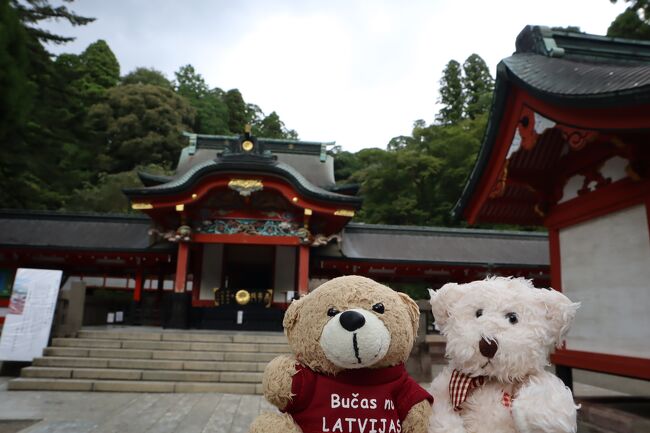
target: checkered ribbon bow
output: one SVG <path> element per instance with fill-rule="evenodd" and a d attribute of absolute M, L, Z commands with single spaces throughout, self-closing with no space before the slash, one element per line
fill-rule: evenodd
<path fill-rule="evenodd" d="M 453 370 L 450 380 L 449 387 L 450 401 L 455 411 L 461 410 L 461 406 L 468 396 L 471 390 L 484 384 L 485 380 L 484 376 L 471 377 L 458 370 Z"/>
<path fill-rule="evenodd" d="M 471 377 L 458 370 L 453 370 L 450 380 L 449 387 L 450 401 L 455 411 L 460 411 L 462 405 L 467 398 L 470 392 L 474 389 L 481 386 L 485 383 L 485 376 Z M 503 391 L 502 403 L 504 407 L 511 408 L 512 404 L 512 397 L 508 392 Z"/>

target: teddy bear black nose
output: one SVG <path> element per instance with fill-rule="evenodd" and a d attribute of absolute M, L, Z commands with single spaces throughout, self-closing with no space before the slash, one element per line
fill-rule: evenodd
<path fill-rule="evenodd" d="M 342 326 L 347 330 L 351 332 L 356 330 L 362 327 L 365 323 L 365 319 L 363 315 L 355 311 L 346 311 L 340 315 L 339 320 Z"/>
<path fill-rule="evenodd" d="M 479 343 L 479 347 L 480 353 L 484 356 L 488 358 L 493 358 L 497 351 L 498 347 L 497 341 L 494 339 L 489 340 L 482 338 Z"/>

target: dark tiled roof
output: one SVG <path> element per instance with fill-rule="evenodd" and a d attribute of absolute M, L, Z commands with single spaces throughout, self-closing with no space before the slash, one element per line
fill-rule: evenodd
<path fill-rule="evenodd" d="M 166 251 L 170 245 L 164 243 L 151 245 L 148 231 L 151 225 L 151 220 L 145 216 L 105 214 L 90 214 L 57 212 L 19 211 L 0 210 L 0 246 L 52 248 L 76 250 L 119 251 L 134 251 L 147 252 Z"/>
<path fill-rule="evenodd" d="M 566 100 L 572 99 L 585 102 L 594 99 L 599 99 L 604 103 L 614 103 L 621 98 L 642 100 L 650 98 L 650 65 L 601 63 L 560 58 L 552 58 L 530 53 L 513 54 L 514 55 L 503 60 L 512 80 L 533 93 Z"/>
<path fill-rule="evenodd" d="M 233 155 L 204 161 L 193 166 L 183 174 L 166 183 L 144 188 L 135 188 L 123 190 L 125 194 L 130 197 L 159 196 L 185 191 L 201 178 L 212 173 L 263 174 L 275 175 L 283 178 L 290 182 L 296 189 L 311 198 L 360 207 L 361 203 L 361 198 L 328 191 L 309 182 L 303 175 L 290 165 L 266 157 L 250 155 Z"/>
<path fill-rule="evenodd" d="M 343 257 L 362 260 L 421 262 L 453 264 L 467 264 L 503 266 L 549 266 L 548 239 L 546 233 L 534 232 L 524 232 L 426 227 L 394 226 L 350 223 L 344 230 L 341 251 Z"/>
<path fill-rule="evenodd" d="M 539 26 L 526 26 L 517 37 L 515 53 L 502 61 L 508 79 L 529 91 L 540 98 L 569 104 L 584 105 L 597 103 L 603 106 L 609 106 L 650 100 L 650 41 L 639 41 L 554 30 Z"/>
<path fill-rule="evenodd" d="M 262 138 L 257 138 L 257 142 L 277 157 L 279 161 L 291 166 L 313 184 L 322 188 L 328 189 L 335 184 L 333 158 L 326 154 L 326 149 L 335 143 L 308 142 L 304 141 Z M 238 143 L 239 137 L 233 136 L 220 136 L 196 134 L 195 135 L 186 133 L 190 138 L 190 146 L 184 148 L 180 156 L 176 173 L 178 177 L 193 167 L 193 166 L 214 158 L 234 143 Z"/>

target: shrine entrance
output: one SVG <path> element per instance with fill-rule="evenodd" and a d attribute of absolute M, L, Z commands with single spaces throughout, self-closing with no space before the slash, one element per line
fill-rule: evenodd
<path fill-rule="evenodd" d="M 304 173 L 320 184 L 326 176 L 319 176 L 331 168 L 321 144 L 259 140 L 247 133 L 235 140 L 217 136 L 196 136 L 198 148 L 188 148 L 186 157 L 206 158 L 187 164 L 179 162 L 179 172 L 175 178 L 144 177 L 149 186 L 125 191 L 135 209 L 141 210 L 153 220 L 156 227 L 150 231 L 156 241 L 165 241 L 176 244 L 174 286 L 164 306 L 163 327 L 224 329 L 281 330 L 284 311 L 297 294 L 306 294 L 309 289 L 309 260 L 311 248 L 321 246 L 340 238 L 340 232 L 361 205 L 360 198 L 327 190 L 311 182 L 292 165 L 281 161 L 271 148 L 279 154 L 287 154 L 292 163 L 305 166 Z"/>

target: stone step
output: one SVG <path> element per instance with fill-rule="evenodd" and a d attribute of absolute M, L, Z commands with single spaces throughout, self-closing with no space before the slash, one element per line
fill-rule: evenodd
<path fill-rule="evenodd" d="M 89 330 L 80 330 L 77 335 L 81 339 L 133 340 L 146 341 L 169 341 L 192 342 L 229 343 L 246 343 L 287 344 L 286 336 L 280 333 L 275 333 L 261 334 L 255 333 L 227 334 L 215 332 L 207 332 L 203 331 L 195 332 L 177 332 L 163 331 L 159 332 L 153 331 L 149 332 L 127 331 Z"/>
<path fill-rule="evenodd" d="M 202 393 L 213 392 L 243 394 L 261 394 L 262 390 L 261 384 L 249 383 L 216 383 L 194 382 L 136 381 L 104 380 L 51 379 L 43 378 L 18 378 L 8 381 L 8 390 L 71 391 L 93 391 L 116 392 L 185 393 Z"/>
<path fill-rule="evenodd" d="M 202 371 L 214 371 L 263 372 L 267 362 L 223 361 L 194 361 L 172 360 L 136 359 L 104 358 L 84 358 L 47 356 L 34 359 L 33 366 L 42 367 L 87 368 L 109 368 L 133 370 L 179 370 Z"/>
<path fill-rule="evenodd" d="M 115 358 L 146 359 L 169 360 L 226 361 L 252 361 L 267 362 L 279 355 L 277 353 L 245 352 L 222 352 L 200 351 L 145 350 L 131 349 L 87 349 L 71 347 L 49 347 L 44 350 L 44 356 L 67 357 Z"/>
<path fill-rule="evenodd" d="M 192 371 L 146 370 L 104 369 L 69 368 L 52 367 L 25 367 L 20 374 L 22 378 L 80 379 L 123 380 L 160 381 L 188 382 L 227 383 L 262 383 L 263 372 L 234 372 L 230 371 L 216 372 Z"/>
<path fill-rule="evenodd" d="M 172 341 L 123 340 L 72 338 L 54 338 L 52 341 L 52 347 L 71 347 L 81 349 L 95 349 L 99 348 L 110 349 L 158 350 L 187 351 L 239 352 L 282 353 L 289 353 L 290 351 L 288 344 L 272 343 L 216 343 Z"/>

